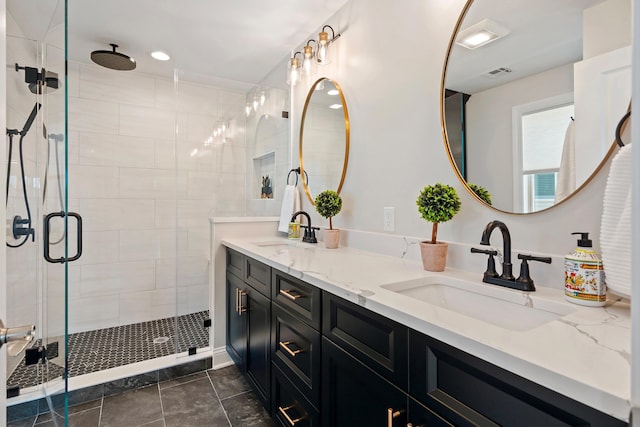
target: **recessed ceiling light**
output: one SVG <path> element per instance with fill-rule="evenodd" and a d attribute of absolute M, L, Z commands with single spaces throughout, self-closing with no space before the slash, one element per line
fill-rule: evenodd
<path fill-rule="evenodd" d="M 342 108 L 342 104 L 333 104 L 329 106 L 329 108 L 334 109 L 338 109 Z"/>
<path fill-rule="evenodd" d="M 485 19 L 461 31 L 456 38 L 456 43 L 468 49 L 474 49 L 485 45 L 509 34 L 510 32 L 507 28 L 489 19 Z"/>
<path fill-rule="evenodd" d="M 151 53 L 151 56 L 155 59 L 161 61 L 167 61 L 171 58 L 170 57 L 167 53 L 160 51 L 155 51 Z"/>
<path fill-rule="evenodd" d="M 332 89 L 327 92 L 328 95 L 333 96 L 340 94 L 338 93 L 340 92 L 336 89 Z"/>

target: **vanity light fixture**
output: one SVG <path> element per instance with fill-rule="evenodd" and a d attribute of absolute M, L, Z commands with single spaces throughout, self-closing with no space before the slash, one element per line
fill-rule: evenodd
<path fill-rule="evenodd" d="M 298 81 L 300 77 L 300 62 L 296 56 L 299 55 L 303 55 L 300 51 L 294 53 L 290 60 L 289 66 L 287 72 L 287 83 L 292 86 L 295 86 Z"/>
<path fill-rule="evenodd" d="M 509 34 L 510 30 L 494 21 L 489 19 L 485 19 L 461 31 L 456 39 L 457 44 L 471 50 L 483 46 Z"/>
<path fill-rule="evenodd" d="M 323 65 L 329 63 L 329 53 L 328 49 L 330 43 L 334 42 L 341 34 L 336 35 L 332 27 L 328 25 L 324 25 L 321 32 L 318 35 L 318 47 L 316 55 L 316 63 Z M 328 33 L 324 30 L 329 29 L 331 30 L 331 39 L 329 39 Z"/>
<path fill-rule="evenodd" d="M 303 77 L 308 78 L 312 73 L 314 62 L 314 58 L 315 54 L 313 48 L 310 44 L 312 42 L 317 45 L 316 40 L 310 39 L 307 43 L 303 48 L 303 58 L 302 67 Z"/>
<path fill-rule="evenodd" d="M 155 51 L 151 53 L 151 56 L 155 59 L 161 61 L 167 61 L 171 58 L 170 57 L 167 53 L 160 51 Z"/>

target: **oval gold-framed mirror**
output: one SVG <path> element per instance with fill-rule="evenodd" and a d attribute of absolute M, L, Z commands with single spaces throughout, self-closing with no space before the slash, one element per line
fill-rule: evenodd
<path fill-rule="evenodd" d="M 526 214 L 547 210 L 567 200 L 586 186 L 601 169 L 616 148 L 614 135 L 617 124 L 628 109 L 631 96 L 631 0 L 548 0 L 467 0 L 451 36 L 443 68 L 441 84 L 441 123 L 445 148 L 454 171 L 469 193 L 487 206 L 505 213 Z"/>
<path fill-rule="evenodd" d="M 328 78 L 323 77 L 317 80 L 310 88 L 305 101 L 300 127 L 299 152 L 300 172 L 304 189 L 310 203 L 314 206 L 314 199 L 320 192 L 329 189 L 340 193 L 345 179 L 349 159 L 350 137 L 350 126 L 348 110 L 344 94 L 338 83 Z"/>

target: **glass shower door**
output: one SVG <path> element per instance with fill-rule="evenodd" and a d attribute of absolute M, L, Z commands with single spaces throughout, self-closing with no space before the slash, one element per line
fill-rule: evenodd
<path fill-rule="evenodd" d="M 42 413 L 47 407 L 56 413 L 52 421 L 57 425 L 65 425 L 67 381 L 65 373 L 67 357 L 65 352 L 68 261 L 81 246 L 77 248 L 76 221 L 69 219 L 66 191 L 66 146 L 65 39 L 65 0 L 46 0 L 41 3 L 37 11 L 48 15 L 35 21 L 47 23 L 47 27 L 35 30 L 28 20 L 35 19 L 29 5 L 19 0 L 8 0 L 7 5 L 7 70 L 6 189 L 6 277 L 7 325 L 35 325 L 34 340 L 11 343 L 7 348 L 7 390 L 9 413 L 14 405 L 32 401 L 43 400 L 37 406 Z"/>

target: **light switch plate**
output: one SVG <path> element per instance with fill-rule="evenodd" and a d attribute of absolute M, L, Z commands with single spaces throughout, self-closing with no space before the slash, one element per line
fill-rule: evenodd
<path fill-rule="evenodd" d="M 395 208 L 393 207 L 384 207 L 383 224 L 383 230 L 389 232 L 394 232 L 395 230 Z"/>

